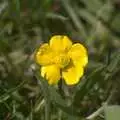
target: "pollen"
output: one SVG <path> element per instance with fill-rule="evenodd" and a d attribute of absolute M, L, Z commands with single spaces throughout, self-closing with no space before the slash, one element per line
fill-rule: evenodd
<path fill-rule="evenodd" d="M 50 85 L 57 84 L 60 79 L 65 80 L 65 83 L 68 85 L 72 85 L 77 84 L 80 80 L 84 73 L 84 67 L 87 65 L 88 61 L 88 54 L 86 49 L 82 44 L 78 43 L 73 44 L 71 40 L 66 36 L 60 35 L 55 35 L 50 39 L 49 43 L 46 43 L 42 44 L 36 52 L 35 55 L 35 59 L 36 63 L 37 63 L 41 66 L 40 68 L 41 76 L 45 78 L 48 82 Z"/>
<path fill-rule="evenodd" d="M 70 62 L 70 60 L 69 56 L 63 53 L 61 54 L 56 55 L 54 59 L 54 63 L 60 67 L 60 68 L 64 68 L 68 66 Z"/>

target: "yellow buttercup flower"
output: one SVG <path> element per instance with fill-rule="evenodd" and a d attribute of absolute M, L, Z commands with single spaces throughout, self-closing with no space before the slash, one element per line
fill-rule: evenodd
<path fill-rule="evenodd" d="M 88 56 L 86 48 L 81 44 L 79 43 L 72 44 L 72 42 L 67 36 L 55 35 L 50 40 L 49 44 L 47 43 L 42 44 L 35 54 L 35 60 L 41 67 L 41 76 L 45 78 L 49 81 L 47 82 L 50 84 L 57 84 L 60 79 L 64 79 L 67 85 L 73 85 L 79 82 L 80 78 L 82 77 L 84 72 L 84 68 L 88 62 Z"/>

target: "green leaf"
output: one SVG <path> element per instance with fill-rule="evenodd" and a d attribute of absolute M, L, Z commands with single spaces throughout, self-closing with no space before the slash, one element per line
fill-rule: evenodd
<path fill-rule="evenodd" d="M 79 18 L 77 14 L 76 15 L 76 11 L 72 8 L 74 7 L 69 3 L 69 0 L 62 0 L 62 3 L 64 7 L 65 8 L 67 13 L 68 13 L 74 24 L 80 33 L 81 33 L 82 37 L 86 37 L 86 32 L 82 22 Z"/>
<path fill-rule="evenodd" d="M 15 92 L 21 88 L 26 82 L 27 81 L 24 81 L 22 82 L 17 86 L 14 88 L 12 88 L 4 94 L 0 96 L 0 103 L 5 101 L 10 98 L 11 95 L 14 94 L 15 94 Z M 19 98 L 19 100 L 20 100 L 20 99 Z"/>
<path fill-rule="evenodd" d="M 39 83 L 42 90 L 45 101 L 45 120 L 49 120 L 51 116 L 50 115 L 50 101 L 51 103 L 50 98 L 51 97 L 50 94 L 49 87 L 46 81 L 47 80 L 45 80 L 39 75 L 39 71 L 37 74 L 36 72 L 36 77 L 39 82 L 40 80 L 40 83 Z"/>
<path fill-rule="evenodd" d="M 9 0 L 10 10 L 12 17 L 17 21 L 15 22 L 19 22 L 20 18 L 20 1 L 18 0 L 11 0 L 10 2 Z"/>
<path fill-rule="evenodd" d="M 114 18 L 112 24 L 111 22 L 111 27 L 116 31 L 120 33 L 120 30 L 119 32 L 120 28 L 120 21 L 119 23 L 120 18 L 120 14 L 117 14 Z"/>
<path fill-rule="evenodd" d="M 78 10 L 78 15 L 85 20 L 90 24 L 93 25 L 97 23 L 98 21 L 96 17 L 91 13 L 87 10 L 85 9 L 78 9 L 77 12 Z"/>
<path fill-rule="evenodd" d="M 37 75 L 36 76 L 39 81 L 40 79 L 40 85 L 43 92 L 44 97 L 45 101 L 46 105 L 45 103 L 46 111 L 46 120 L 51 117 L 49 116 L 50 110 L 50 105 L 51 101 L 52 103 L 63 111 L 74 116 L 78 116 L 80 114 L 72 107 L 74 106 L 68 105 L 67 106 L 67 101 L 64 99 L 62 97 L 53 86 L 49 86 L 46 81 L 47 80 L 44 80 L 41 76 Z"/>
<path fill-rule="evenodd" d="M 90 0 L 92 1 L 85 0 L 81 0 L 81 2 L 83 2 L 88 10 L 91 12 L 96 13 L 96 11 L 98 11 L 103 5 L 103 3 L 101 1 L 97 0 Z"/>
<path fill-rule="evenodd" d="M 51 92 L 50 96 L 51 94 L 51 99 L 53 103 L 63 111 L 73 116 L 78 116 L 79 114 L 76 109 L 72 106 L 71 105 L 67 105 L 67 101 L 66 100 L 61 97 L 63 96 L 59 96 L 61 95 L 54 89 L 56 88 L 50 87 L 50 94 Z"/>
<path fill-rule="evenodd" d="M 114 106 L 109 106 L 105 107 L 104 112 L 105 110 L 105 119 L 108 120 L 120 120 L 120 106 L 116 105 L 112 105 Z"/>
<path fill-rule="evenodd" d="M 76 93 L 74 97 L 74 99 L 73 104 L 76 105 L 78 105 L 76 104 L 80 102 L 79 101 L 83 100 L 84 97 L 90 90 L 94 85 L 95 84 L 97 84 L 95 83 L 99 81 L 97 80 L 102 78 L 101 71 L 103 71 L 105 67 L 106 66 L 102 65 L 98 67 L 82 82 L 84 83 L 80 85 L 80 87 Z"/>
<path fill-rule="evenodd" d="M 114 72 L 117 67 L 118 65 L 119 67 L 120 61 L 120 52 L 115 52 L 112 56 L 109 66 L 107 67 L 108 71 L 112 73 L 113 72 Z"/>

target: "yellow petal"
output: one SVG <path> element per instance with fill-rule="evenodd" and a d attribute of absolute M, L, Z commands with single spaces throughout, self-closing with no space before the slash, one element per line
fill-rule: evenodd
<path fill-rule="evenodd" d="M 46 42 L 45 44 L 41 45 L 37 52 L 36 51 L 35 58 L 36 62 L 41 65 L 47 65 L 52 64 L 52 57 L 53 59 L 52 53 L 48 44 Z"/>
<path fill-rule="evenodd" d="M 41 76 L 47 79 L 49 84 L 51 85 L 52 84 L 57 84 L 57 83 L 60 79 L 60 71 L 59 67 L 58 67 L 55 65 L 47 65 L 49 66 L 45 66 L 41 67 Z"/>
<path fill-rule="evenodd" d="M 83 75 L 84 71 L 82 65 L 81 67 L 72 65 L 70 65 L 70 66 L 62 71 L 62 76 L 64 79 L 67 85 L 73 85 L 78 83 L 80 79 Z"/>
<path fill-rule="evenodd" d="M 79 43 L 77 43 L 73 45 L 72 46 L 69 52 L 70 53 L 68 53 L 72 60 L 74 64 L 79 66 L 80 65 L 84 67 L 84 65 L 85 67 L 88 62 L 88 56 L 86 48 L 81 44 Z"/>
<path fill-rule="evenodd" d="M 50 46 L 53 50 L 58 51 L 65 51 L 66 49 L 66 51 L 70 49 L 72 45 L 72 44 L 71 40 L 66 36 L 57 35 L 53 36 L 50 40 Z"/>

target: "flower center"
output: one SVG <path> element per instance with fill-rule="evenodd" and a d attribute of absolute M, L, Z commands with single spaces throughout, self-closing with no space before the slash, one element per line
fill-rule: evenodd
<path fill-rule="evenodd" d="M 60 68 L 64 68 L 70 63 L 70 59 L 67 54 L 61 53 L 63 54 L 60 54 L 56 55 L 54 60 L 55 64 L 57 64 Z"/>

